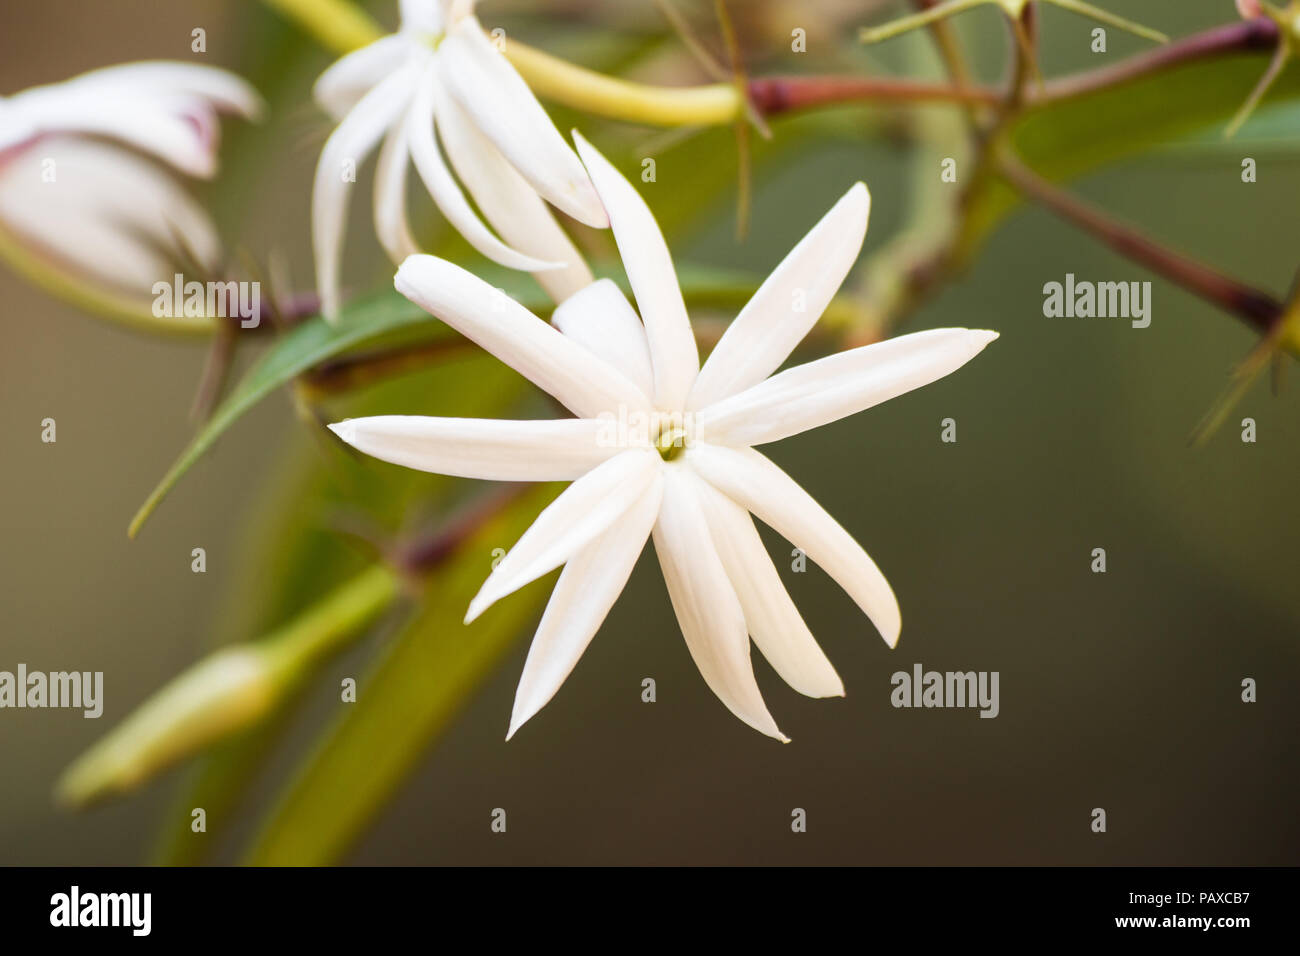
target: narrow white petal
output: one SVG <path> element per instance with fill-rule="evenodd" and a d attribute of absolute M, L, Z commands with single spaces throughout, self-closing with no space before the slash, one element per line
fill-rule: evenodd
<path fill-rule="evenodd" d="M 728 497 L 705 482 L 700 482 L 701 495 L 712 538 L 728 576 L 736 590 L 753 641 L 778 674 L 796 691 L 815 698 L 843 696 L 844 690 L 841 680 L 811 633 L 786 589 L 748 513 Z"/>
<path fill-rule="evenodd" d="M 477 19 L 470 15 L 454 26 L 439 48 L 439 74 L 479 128 L 540 195 L 561 210 L 580 221 L 599 229 L 609 224 L 584 168 L 522 78 L 488 38 Z"/>
<path fill-rule="evenodd" d="M 399 263 L 409 256 L 418 252 L 418 246 L 411 233 L 408 220 L 406 187 L 409 156 L 406 126 L 398 122 L 390 130 L 384 140 L 377 163 L 374 187 L 373 211 L 376 234 L 393 263 Z"/>
<path fill-rule="evenodd" d="M 533 276 L 557 303 L 592 283 L 592 275 L 584 260 L 545 202 L 490 141 L 476 127 L 444 84 L 436 84 L 434 107 L 437 131 L 452 167 L 484 216 L 507 243 L 524 254 L 542 261 L 565 264 L 563 268 L 536 272 Z"/>
<path fill-rule="evenodd" d="M 689 651 L 706 683 L 733 714 L 750 726 L 771 737 L 787 742 L 765 705 L 753 673 L 749 637 L 742 608 L 712 540 L 698 490 L 699 479 L 687 469 L 674 465 L 665 468 L 663 502 L 652 536 L 672 604 Z"/>
<path fill-rule="evenodd" d="M 313 87 L 313 99 L 337 120 L 346 114 L 366 92 L 404 64 L 411 52 L 411 39 L 391 34 L 346 55 L 337 61 L 320 75 Z"/>
<path fill-rule="evenodd" d="M 413 68 L 403 68 L 390 75 L 364 96 L 327 139 L 316 168 L 313 190 L 313 248 L 323 316 L 332 320 L 337 318 L 340 302 L 339 279 L 339 263 L 346 224 L 348 195 L 357 168 L 407 106 L 415 74 Z"/>
<path fill-rule="evenodd" d="M 707 359 L 691 392 L 687 407 L 697 410 L 760 382 L 778 369 L 823 314 L 857 258 L 867 230 L 871 198 L 864 183 L 856 183 L 792 250 L 756 292 L 733 321 Z"/>
<path fill-rule="evenodd" d="M 600 279 L 563 301 L 552 315 L 551 323 L 569 338 L 579 343 L 623 373 L 647 395 L 653 394 L 653 372 L 644 327 L 619 287 L 611 279 Z"/>
<path fill-rule="evenodd" d="M 662 476 L 657 474 L 650 487 L 617 523 L 574 554 L 567 563 L 553 591 L 531 645 L 515 698 L 507 740 L 551 699 L 577 663 L 623 589 L 657 518 L 662 496 Z"/>
<path fill-rule="evenodd" d="M 577 479 L 619 451 L 603 442 L 600 422 L 586 419 L 537 420 L 520 421 L 389 415 L 351 419 L 328 426 L 346 443 L 368 455 L 395 464 L 437 474 L 496 481 L 567 481 Z"/>
<path fill-rule="evenodd" d="M 883 574 L 852 536 L 793 480 L 768 459 L 753 449 L 736 449 L 697 443 L 688 450 L 685 460 L 710 484 L 759 518 L 801 550 L 832 577 L 848 593 L 871 620 L 889 646 L 896 646 L 901 627 L 901 616 L 896 598 Z"/>
<path fill-rule="evenodd" d="M 535 259 L 508 247 L 489 231 L 471 207 L 450 172 L 434 137 L 434 87 L 438 80 L 430 67 L 423 74 L 406 120 L 412 159 L 435 203 L 454 228 L 479 252 L 505 267 L 526 271 L 560 268 L 561 264 Z"/>
<path fill-rule="evenodd" d="M 614 456 L 576 480 L 547 507 L 494 569 L 470 605 L 465 619 L 468 624 L 495 602 L 564 563 L 595 538 L 623 520 L 629 510 L 646 494 L 650 492 L 664 464 L 655 452 L 647 450 L 630 450 Z"/>
<path fill-rule="evenodd" d="M 841 419 L 944 377 L 962 367 L 999 335 L 995 331 L 960 329 L 936 329 L 906 335 L 828 356 L 787 370 L 702 410 L 697 419 L 699 434 L 716 443 L 740 446 L 771 442 Z"/>
<path fill-rule="evenodd" d="M 649 208 L 634 187 L 589 143 L 575 132 L 575 142 L 609 216 L 613 233 L 645 327 L 654 371 L 656 405 L 665 410 L 681 409 L 699 371 L 698 350 L 668 248 Z"/>
<path fill-rule="evenodd" d="M 394 283 L 399 292 L 458 331 L 538 385 L 581 418 L 595 418 L 603 413 L 617 414 L 620 409 L 645 410 L 647 399 L 626 376 L 534 315 L 504 293 L 456 265 L 431 256 L 419 255 L 408 258 L 398 269 Z"/>

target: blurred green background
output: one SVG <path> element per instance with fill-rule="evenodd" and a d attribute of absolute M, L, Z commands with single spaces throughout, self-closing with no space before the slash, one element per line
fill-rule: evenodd
<path fill-rule="evenodd" d="M 767 535 L 788 588 L 847 685 L 845 700 L 809 701 L 785 687 L 755 654 L 759 683 L 790 744 L 782 747 L 734 720 L 709 692 L 687 654 L 650 552 L 562 691 L 508 745 L 503 739 L 530 631 L 442 736 L 347 859 L 359 863 L 1295 864 L 1300 861 L 1296 729 L 1300 722 L 1300 591 L 1296 588 L 1300 430 L 1294 381 L 1276 398 L 1260 383 L 1205 448 L 1189 448 L 1187 436 L 1256 339 L 1234 319 L 1156 278 L 1149 329 L 1114 320 L 1043 318 L 1041 286 L 1065 278 L 1134 281 L 1153 277 L 1038 209 L 1022 208 L 1003 224 L 974 265 L 904 323 L 902 331 L 952 325 L 998 329 L 1003 337 L 960 373 L 866 413 L 776 445 L 768 451 L 862 542 L 888 575 L 904 610 L 903 640 L 890 652 L 846 596 L 817 568 L 791 574 L 786 543 Z M 125 537 L 126 522 L 193 431 L 188 414 L 205 347 L 154 341 L 93 322 L 0 271 L 3 483 L 0 510 L 0 668 L 104 670 L 106 709 L 98 722 L 61 710 L 0 712 L 0 864 L 136 863 L 149 856 L 181 772 L 124 801 L 75 816 L 53 809 L 50 787 L 69 761 L 219 639 L 250 638 L 249 578 L 302 469 L 328 472 L 338 461 L 304 430 L 282 393 L 256 408 L 186 478 L 135 542 Z M 310 82 L 332 57 L 255 3 L 48 2 L 5 6 L 0 34 L 0 91 L 6 93 L 110 63 L 141 58 L 190 59 L 190 30 L 207 29 L 207 61 L 241 71 L 261 87 L 273 106 L 261 128 L 228 127 L 220 179 L 199 187 L 235 247 L 285 252 L 299 286 L 309 285 L 309 176 L 329 125 L 309 101 Z M 916 153 L 878 129 L 879 110 L 856 107 L 774 125 L 775 142 L 758 146 L 752 232 L 742 245 L 733 240 L 735 190 L 721 184 L 704 204 L 682 200 L 704 176 L 734 179 L 735 149 L 727 128 L 658 151 L 658 181 L 642 191 L 664 223 L 677 260 L 767 272 L 855 179 L 866 180 L 875 198 L 867 254 L 909 220 L 905 196 Z M 1294 142 L 1169 147 L 1088 177 L 1070 188 L 1193 255 L 1281 295 L 1300 260 L 1300 167 Z M 755 73 L 905 67 L 897 45 L 862 53 L 851 41 L 857 26 L 884 18 L 867 3 L 734 4 Z M 666 32 L 650 0 L 588 15 L 587 4 L 531 5 L 484 2 L 481 17 L 538 45 L 595 64 L 629 38 Z M 229 860 L 338 704 L 339 679 L 357 675 L 392 630 L 386 627 L 323 670 L 221 842 Z M 919 662 L 927 669 L 1000 671 L 1001 715 L 890 707 L 890 674 Z M 1049 75 L 1118 59 L 1145 46 L 1111 30 L 1108 54 L 1089 53 L 1089 22 L 1049 9 L 1043 15 L 1043 62 Z M 1177 36 L 1235 18 L 1230 0 L 1108 0 L 1116 10 Z M 368 168 L 352 212 L 347 271 L 360 289 L 391 277 L 369 226 Z M 579 122 L 629 172 L 662 134 L 556 112 L 557 123 Z M 1006 29 L 987 9 L 959 21 L 986 78 L 1000 75 Z M 642 73 L 698 80 L 665 39 Z M 761 42 L 803 24 L 810 32 L 807 60 Z M 1240 182 L 1241 157 L 1258 159 L 1258 183 Z M 57 418 L 58 443 L 40 442 L 40 420 Z M 1243 416 L 1257 419 L 1258 443 L 1239 441 Z M 190 572 L 191 548 L 207 549 L 207 574 Z M 958 443 L 940 443 L 942 418 L 957 419 Z M 1092 808 L 1107 809 L 1108 833 L 1090 832 Z M 808 833 L 790 833 L 794 807 L 808 811 Z M 495 807 L 510 815 L 507 835 L 488 828 Z M 1089 572 L 1095 547 L 1107 549 L 1107 574 Z M 1258 681 L 1258 703 L 1240 702 L 1244 677 Z M 657 681 L 658 702 L 641 703 L 642 678 Z"/>

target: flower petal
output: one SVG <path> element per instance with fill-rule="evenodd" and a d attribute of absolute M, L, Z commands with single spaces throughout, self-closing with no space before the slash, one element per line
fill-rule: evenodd
<path fill-rule="evenodd" d="M 399 268 L 393 282 L 398 291 L 537 384 L 581 418 L 595 418 L 602 413 L 615 413 L 621 408 L 645 410 L 647 401 L 638 388 L 623 374 L 528 311 L 504 293 L 452 263 L 425 255 L 410 256 Z"/>
<path fill-rule="evenodd" d="M 653 533 L 655 547 L 672 604 L 691 656 L 709 687 L 735 716 L 758 731 L 788 743 L 768 711 L 753 674 L 749 637 L 742 608 L 712 540 L 698 490 L 699 479 L 687 469 L 674 465 L 664 468 L 663 502 Z"/>
<path fill-rule="evenodd" d="M 507 243 L 524 254 L 546 262 L 565 264 L 564 268 L 535 272 L 534 277 L 556 302 L 560 302 L 592 282 L 592 274 L 575 246 L 556 220 L 549 206 L 510 164 L 500 152 L 474 125 L 458 102 L 442 84 L 436 84 L 434 107 L 437 131 L 452 167 L 484 216 Z"/>
<path fill-rule="evenodd" d="M 780 468 L 752 448 L 736 449 L 697 443 L 687 450 L 686 460 L 702 478 L 781 534 L 835 579 L 869 617 L 889 646 L 896 646 L 901 627 L 901 616 L 896 598 L 878 567 L 845 529 Z"/>
<path fill-rule="evenodd" d="M 870 209 L 870 193 L 860 181 L 843 196 L 791 251 L 754 294 L 722 336 L 704 364 L 690 394 L 687 407 L 698 410 L 760 382 L 777 370 L 826 310 L 858 256 L 867 228 Z"/>
<path fill-rule="evenodd" d="M 340 119 L 350 111 L 364 94 L 397 69 L 408 59 L 411 43 L 409 38 L 396 35 L 389 35 L 343 56 L 320 75 L 313 86 L 313 99 L 335 119 Z"/>
<path fill-rule="evenodd" d="M 515 698 L 507 740 L 548 702 L 569 676 L 626 584 L 656 520 L 662 496 L 662 476 L 656 475 L 649 488 L 617 523 L 569 558 L 553 591 L 531 645 Z"/>
<path fill-rule="evenodd" d="M 575 132 L 575 141 L 608 214 L 621 257 L 645 327 L 654 373 L 656 406 L 669 411 L 681 409 L 699 371 L 698 350 L 668 248 L 649 208 L 634 187 L 583 137 Z"/>
<path fill-rule="evenodd" d="M 545 509 L 495 568 L 469 606 L 465 621 L 470 623 L 495 602 L 566 562 L 583 547 L 621 521 L 628 512 L 648 491 L 662 469 L 662 461 L 654 451 L 638 449 L 615 455 L 576 480 Z"/>
<path fill-rule="evenodd" d="M 534 259 L 508 247 L 489 231 L 468 203 L 449 170 L 434 137 L 434 87 L 438 80 L 431 66 L 423 72 L 406 120 L 412 159 L 436 205 L 456 230 L 478 251 L 499 264 L 509 268 L 527 271 L 559 268 L 562 264 Z"/>
<path fill-rule="evenodd" d="M 407 196 L 406 187 L 409 156 L 407 135 L 405 125 L 399 122 L 391 128 L 384 140 L 377 163 L 374 187 L 373 216 L 377 237 L 392 261 L 396 263 L 419 251 L 410 229 L 407 214 Z"/>
<path fill-rule="evenodd" d="M 534 420 L 521 421 L 389 415 L 351 419 L 328 426 L 345 442 L 363 453 L 388 462 L 436 474 L 496 481 L 570 481 L 578 478 L 620 451 L 603 443 L 601 423 L 586 419 Z"/>
<path fill-rule="evenodd" d="M 754 642 L 777 673 L 795 690 L 810 697 L 821 698 L 845 695 L 842 682 L 805 623 L 784 585 L 748 513 L 728 497 L 701 480 L 699 488 L 712 539 L 740 602 L 749 632 Z"/>
<path fill-rule="evenodd" d="M 135 97 L 107 97 L 79 87 L 77 95 L 59 95 L 23 101 L 23 109 L 35 109 L 35 121 L 40 130 L 73 132 L 112 138 L 161 159 L 178 170 L 196 178 L 211 178 L 217 169 L 215 152 L 199 128 L 184 116 L 164 109 L 150 109 L 147 102 Z"/>
<path fill-rule="evenodd" d="M 611 279 L 600 279 L 563 301 L 553 313 L 551 321 L 565 336 L 582 345 L 620 371 L 647 395 L 653 394 L 653 373 L 644 327 L 619 287 Z"/>
<path fill-rule="evenodd" d="M 435 35 L 444 31 L 447 22 L 443 17 L 444 8 L 447 4 L 446 0 L 399 0 L 400 28 L 404 31 Z"/>
<path fill-rule="evenodd" d="M 340 303 L 339 280 L 339 262 L 346 224 L 348 194 L 357 167 L 407 106 L 415 68 L 407 66 L 394 72 L 368 92 L 337 126 L 324 145 L 316 169 L 313 190 L 313 248 L 323 316 L 332 321 L 337 318 Z"/>
<path fill-rule="evenodd" d="M 164 100 L 173 95 L 199 97 L 222 111 L 253 119 L 260 115 L 264 105 L 256 89 L 239 76 L 226 70 L 201 64 L 169 61 L 142 61 L 101 68 L 80 75 L 62 85 L 78 84 L 102 94 L 110 90 L 144 98 Z"/>
<path fill-rule="evenodd" d="M 962 329 L 936 329 L 906 335 L 828 356 L 787 370 L 698 412 L 698 433 L 717 443 L 738 446 L 772 442 L 841 419 L 944 377 L 961 367 L 999 336 L 994 331 Z"/>
<path fill-rule="evenodd" d="M 452 28 L 438 49 L 439 73 L 480 130 L 492 141 L 505 157 L 544 198 L 569 215 L 593 227 L 603 228 L 609 223 L 583 167 L 522 78 L 488 38 L 476 17 L 467 16 Z"/>
<path fill-rule="evenodd" d="M 149 299 L 154 282 L 170 278 L 181 254 L 214 271 L 221 260 L 221 244 L 208 214 L 180 186 L 173 177 L 155 164 L 111 143 L 58 135 L 43 139 L 39 150 L 22 150 L 0 166 L 0 220 L 31 243 L 103 283 Z M 43 165 L 48 158 L 57 163 L 57 182 L 41 184 Z"/>

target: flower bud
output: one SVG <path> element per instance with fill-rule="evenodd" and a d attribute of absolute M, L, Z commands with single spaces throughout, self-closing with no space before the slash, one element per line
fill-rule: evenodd
<path fill-rule="evenodd" d="M 204 659 L 167 685 L 65 770 L 56 787 L 56 798 L 63 805 L 78 807 L 133 789 L 162 769 L 201 750 L 210 743 L 252 723 L 265 714 L 277 698 L 280 681 L 271 656 L 263 650 L 245 645 L 221 650 Z"/>

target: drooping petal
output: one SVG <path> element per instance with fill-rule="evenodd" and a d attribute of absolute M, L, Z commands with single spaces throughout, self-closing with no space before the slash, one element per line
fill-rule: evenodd
<path fill-rule="evenodd" d="M 688 408 L 700 409 L 764 380 L 782 364 L 823 314 L 858 257 L 866 232 L 870 209 L 870 193 L 860 181 L 843 196 L 791 251 L 755 293 L 723 335 L 704 364 L 689 396 Z"/>
<path fill-rule="evenodd" d="M 339 262 L 346 224 L 349 187 L 355 180 L 356 169 L 380 139 L 408 106 L 415 68 L 407 66 L 391 74 L 364 96 L 336 128 L 327 140 L 319 158 L 313 185 L 313 248 L 323 316 L 335 321 L 339 310 Z"/>
<path fill-rule="evenodd" d="M 222 111 L 253 119 L 259 116 L 265 104 L 253 86 L 237 75 L 226 70 L 201 64 L 170 61 L 144 61 L 116 65 L 93 70 L 73 78 L 68 83 L 82 85 L 101 94 L 111 90 L 145 98 L 164 98 L 177 95 L 199 97 Z"/>
<path fill-rule="evenodd" d="M 477 19 L 469 15 L 453 27 L 439 48 L 439 74 L 474 122 L 538 193 L 562 211 L 590 226 L 603 229 L 609 223 L 585 170 L 522 78 L 488 38 Z"/>
<path fill-rule="evenodd" d="M 758 731 L 788 743 L 768 711 L 753 674 L 749 637 L 742 608 L 712 540 L 696 486 L 699 480 L 687 469 L 673 465 L 664 468 L 663 502 L 652 536 L 672 605 L 692 658 L 709 687 L 735 716 Z"/>
<path fill-rule="evenodd" d="M 728 497 L 754 514 L 805 553 L 809 559 L 824 569 L 850 596 L 869 617 L 889 646 L 896 646 L 901 626 L 901 616 L 896 598 L 879 568 L 845 529 L 780 468 L 752 448 L 737 449 L 697 443 L 687 450 L 686 460 L 699 475 Z"/>
<path fill-rule="evenodd" d="M 647 399 L 626 376 L 534 315 L 504 293 L 452 263 L 426 255 L 411 256 L 399 268 L 393 282 L 398 291 L 537 384 L 581 418 L 595 418 L 604 413 L 617 413 L 620 409 L 645 410 Z"/>
<path fill-rule="evenodd" d="M 575 143 L 609 215 L 612 230 L 645 327 L 654 373 L 656 406 L 671 412 L 682 408 L 699 370 L 698 350 L 668 248 L 649 208 L 636 190 L 591 144 L 575 132 Z"/>
<path fill-rule="evenodd" d="M 222 246 L 208 214 L 179 185 L 174 178 L 156 164 L 112 144 L 67 136 L 52 136 L 42 140 L 40 149 L 23 150 L 0 166 L 0 222 L 44 252 L 103 283 L 149 299 L 154 282 L 171 279 L 178 259 L 193 259 L 209 271 L 218 268 Z M 54 160 L 57 177 L 54 182 L 43 182 L 46 159 Z"/>
<path fill-rule="evenodd" d="M 36 107 L 36 122 L 41 130 L 73 132 L 112 138 L 161 159 L 183 173 L 198 178 L 211 178 L 217 169 L 215 152 L 200 128 L 178 113 L 160 109 L 142 109 L 139 100 L 128 97 L 106 97 L 96 94 L 88 87 L 76 95 L 62 95 L 39 100 L 27 100 L 23 107 Z"/>
<path fill-rule="evenodd" d="M 312 93 L 314 100 L 337 121 L 353 108 L 362 96 L 386 77 L 406 63 L 411 51 L 411 40 L 407 37 L 389 35 L 344 56 L 323 72 L 315 82 Z"/>
<path fill-rule="evenodd" d="M 374 187 L 373 216 L 377 237 L 392 261 L 397 263 L 418 252 L 418 246 L 411 233 L 408 220 L 406 187 L 409 156 L 407 135 L 405 125 L 397 122 L 390 130 L 384 140 L 377 163 Z"/>
<path fill-rule="evenodd" d="M 740 602 L 749 632 L 754 642 L 777 673 L 796 691 L 814 698 L 844 696 L 844 687 L 838 675 L 811 633 L 786 589 L 748 513 L 733 501 L 706 482 L 699 482 L 699 488 L 712 539 Z"/>
<path fill-rule="evenodd" d="M 563 301 L 552 315 L 552 324 L 572 340 L 579 343 L 623 373 L 647 395 L 653 394 L 653 373 L 645 331 L 640 320 L 617 285 L 610 279 L 600 279 Z"/>
<path fill-rule="evenodd" d="M 452 167 L 486 219 L 512 248 L 541 261 L 565 264 L 563 268 L 535 272 L 534 277 L 556 302 L 560 302 L 592 282 L 592 274 L 575 246 L 556 220 L 548 205 L 472 122 L 444 84 L 436 84 L 434 109 L 437 131 Z"/>
<path fill-rule="evenodd" d="M 406 120 L 413 161 L 438 208 L 458 232 L 479 252 L 503 266 L 524 271 L 533 271 L 559 268 L 563 264 L 535 259 L 508 247 L 488 230 L 468 203 L 448 168 L 434 137 L 434 86 L 438 81 L 432 67 L 424 71 Z"/>
<path fill-rule="evenodd" d="M 468 624 L 495 602 L 566 562 L 583 547 L 621 521 L 630 509 L 650 490 L 662 468 L 662 461 L 654 451 L 635 449 L 615 455 L 576 480 L 547 507 L 494 569 L 470 605 L 465 619 Z"/>
<path fill-rule="evenodd" d="M 662 476 L 656 475 L 649 488 L 614 525 L 572 556 L 565 565 L 534 636 L 515 697 L 507 740 L 549 701 L 577 664 L 625 585 L 656 520 L 662 496 Z"/>
<path fill-rule="evenodd" d="M 342 440 L 363 453 L 394 464 L 437 474 L 496 481 L 570 481 L 578 478 L 620 451 L 604 442 L 600 423 L 589 419 L 534 420 L 521 421 L 388 415 L 351 419 L 329 426 Z"/>
<path fill-rule="evenodd" d="M 962 329 L 937 329 L 905 335 L 843 352 L 783 371 L 759 384 L 703 409 L 698 415 L 699 434 L 711 442 L 739 446 L 771 442 L 835 421 L 937 380 L 959 369 L 999 335 L 994 331 Z"/>

